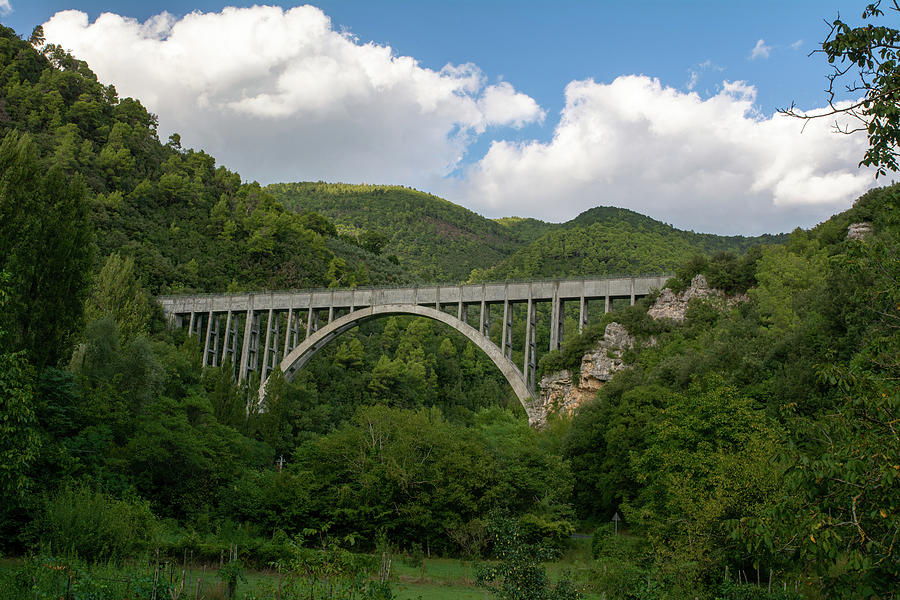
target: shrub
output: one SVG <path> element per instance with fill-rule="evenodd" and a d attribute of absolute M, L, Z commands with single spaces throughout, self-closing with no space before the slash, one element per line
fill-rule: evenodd
<path fill-rule="evenodd" d="M 149 507 L 149 503 L 138 498 L 118 499 L 82 485 L 71 485 L 62 489 L 54 496 L 45 499 L 41 510 L 33 523 L 39 545 L 51 549 L 54 553 L 76 556 L 88 561 L 118 561 L 137 556 L 149 548 L 155 536 L 156 520 Z"/>

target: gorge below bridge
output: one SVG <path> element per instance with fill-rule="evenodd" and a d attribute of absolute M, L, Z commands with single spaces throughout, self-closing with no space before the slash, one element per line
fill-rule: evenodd
<path fill-rule="evenodd" d="M 172 295 L 158 297 L 171 327 L 188 327 L 188 335 L 198 336 L 203 346 L 202 366 L 220 366 L 230 359 L 239 382 L 259 375 L 260 402 L 264 401 L 266 383 L 270 374 L 279 367 L 288 382 L 322 348 L 337 336 L 367 320 L 390 315 L 414 315 L 442 322 L 464 335 L 487 355 L 504 375 L 534 424 L 539 415 L 534 402 L 537 359 L 538 304 L 550 304 L 549 351 L 558 349 L 563 338 L 563 326 L 566 303 L 578 303 L 578 328 L 580 333 L 589 320 L 589 302 L 603 301 L 603 311 L 608 313 L 614 301 L 626 300 L 633 305 L 635 300 L 663 287 L 669 276 L 645 276 L 639 277 L 490 282 L 477 284 L 343 289 L 339 288 L 224 294 Z M 524 311 L 524 343 L 521 369 L 513 360 L 513 315 Z M 499 317 L 502 311 L 499 344 L 491 339 L 491 313 Z M 477 316 L 476 326 L 470 325 L 471 317 Z"/>

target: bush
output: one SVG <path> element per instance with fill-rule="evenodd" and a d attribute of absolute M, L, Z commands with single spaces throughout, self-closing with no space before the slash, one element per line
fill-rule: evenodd
<path fill-rule="evenodd" d="M 647 581 L 650 560 L 649 547 L 645 539 L 622 533 L 615 535 L 611 524 L 605 524 L 595 532 L 592 542 L 592 552 L 596 562 L 591 571 L 590 578 L 592 585 L 610 599 L 650 596 Z"/>
<path fill-rule="evenodd" d="M 149 549 L 155 537 L 156 519 L 150 510 L 149 503 L 137 498 L 119 499 L 81 485 L 66 486 L 54 496 L 44 500 L 42 509 L 32 524 L 39 544 L 55 553 L 79 557 L 89 562 L 106 561 L 118 561 L 135 557 Z"/>

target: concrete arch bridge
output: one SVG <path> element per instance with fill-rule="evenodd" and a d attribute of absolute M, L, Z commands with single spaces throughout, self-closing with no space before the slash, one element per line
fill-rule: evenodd
<path fill-rule="evenodd" d="M 203 346 L 203 367 L 222 365 L 229 357 L 235 366 L 237 380 L 242 381 L 258 373 L 260 380 L 260 401 L 264 399 L 266 381 L 273 370 L 278 367 L 289 381 L 319 350 L 341 334 L 366 320 L 391 315 L 414 315 L 442 322 L 464 335 L 484 352 L 504 375 L 525 409 L 532 424 L 540 417 L 541 409 L 535 405 L 535 375 L 538 353 L 536 341 L 538 304 L 550 304 L 549 350 L 557 350 L 563 337 L 563 323 L 566 303 L 578 303 L 579 333 L 588 322 L 588 302 L 603 301 L 603 311 L 608 313 L 614 300 L 625 299 L 634 304 L 635 300 L 663 287 L 669 276 L 521 281 L 462 285 L 428 285 L 409 287 L 297 290 L 251 293 L 162 296 L 158 298 L 172 327 L 188 327 L 188 334 L 199 336 Z M 524 347 L 521 367 L 513 362 L 513 316 L 517 313 L 524 318 Z M 499 344 L 490 338 L 492 317 L 502 318 Z M 470 324 L 475 315 L 477 319 L 476 327 Z"/>

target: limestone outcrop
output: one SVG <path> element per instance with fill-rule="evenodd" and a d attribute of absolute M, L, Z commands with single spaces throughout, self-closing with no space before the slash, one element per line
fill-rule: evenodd
<path fill-rule="evenodd" d="M 612 322 L 605 329 L 604 336 L 593 350 L 582 357 L 579 377 L 573 381 L 573 375 L 568 369 L 547 375 L 539 382 L 541 393 L 538 401 L 543 415 L 541 426 L 546 422 L 546 416 L 553 412 L 570 415 L 583 403 L 594 396 L 599 388 L 617 372 L 628 367 L 621 357 L 625 351 L 634 347 L 635 340 L 620 323 Z"/>
<path fill-rule="evenodd" d="M 853 223 L 849 225 L 846 238 L 849 240 L 858 240 L 862 239 L 872 232 L 872 225 L 867 222 L 861 222 L 857 223 Z"/>
<path fill-rule="evenodd" d="M 678 322 L 684 321 L 690 300 L 697 298 L 708 299 L 720 304 L 722 308 L 729 308 L 748 299 L 746 295 L 727 296 L 723 291 L 710 287 L 703 274 L 698 274 L 692 279 L 689 287 L 683 291 L 676 294 L 670 288 L 664 288 L 657 299 L 648 311 L 648 315 L 655 319 L 668 319 Z"/>

